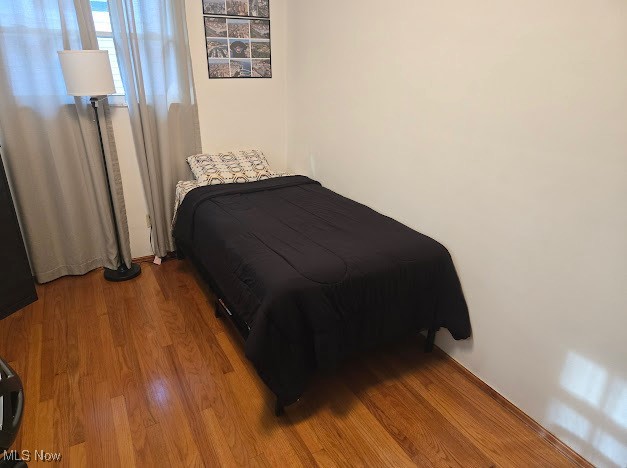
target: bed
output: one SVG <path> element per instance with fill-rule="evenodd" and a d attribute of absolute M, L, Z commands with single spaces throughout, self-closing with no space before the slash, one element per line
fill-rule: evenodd
<path fill-rule="evenodd" d="M 177 212 L 173 232 L 179 255 L 189 257 L 219 298 L 220 309 L 231 318 L 245 339 L 245 353 L 265 383 L 277 397 L 277 414 L 302 396 L 313 371 L 334 369 L 349 356 L 429 330 L 427 347 L 432 347 L 436 331 L 445 327 L 457 341 L 471 336 L 469 315 L 458 277 L 449 252 L 440 243 L 362 205 L 326 189 L 318 182 L 304 176 L 286 176 L 253 182 L 206 186 L 189 186 Z"/>

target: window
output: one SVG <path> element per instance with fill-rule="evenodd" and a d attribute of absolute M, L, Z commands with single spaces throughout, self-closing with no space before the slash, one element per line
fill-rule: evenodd
<path fill-rule="evenodd" d="M 122 81 L 116 52 L 113 39 L 112 30 L 107 0 L 90 0 L 99 49 L 108 51 L 110 58 L 114 81 L 116 89 L 116 95 L 123 96 L 125 93 Z"/>

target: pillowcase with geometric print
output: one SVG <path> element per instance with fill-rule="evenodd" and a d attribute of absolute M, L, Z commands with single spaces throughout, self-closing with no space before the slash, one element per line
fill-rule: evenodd
<path fill-rule="evenodd" d="M 267 160 L 262 152 L 258 150 L 251 150 L 247 151 L 231 152 L 213 154 L 201 154 L 188 157 L 187 161 L 200 186 L 201 185 L 209 185 L 250 182 L 272 178 L 274 174 L 270 169 Z"/>

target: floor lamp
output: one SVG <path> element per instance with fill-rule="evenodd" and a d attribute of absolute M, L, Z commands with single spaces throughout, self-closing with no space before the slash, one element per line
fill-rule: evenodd
<path fill-rule="evenodd" d="M 140 265 L 133 263 L 129 269 L 123 260 L 120 237 L 113 200 L 99 117 L 98 108 L 99 101 L 108 95 L 115 93 L 115 89 L 108 52 L 104 50 L 67 50 L 58 52 L 68 95 L 76 96 L 89 96 L 94 113 L 99 137 L 108 192 L 118 252 L 119 266 L 116 270 L 105 268 L 104 274 L 105 280 L 117 282 L 129 280 L 138 276 L 141 272 Z"/>

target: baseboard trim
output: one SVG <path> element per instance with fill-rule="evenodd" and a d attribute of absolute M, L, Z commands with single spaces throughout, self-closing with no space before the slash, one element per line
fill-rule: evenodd
<path fill-rule="evenodd" d="M 449 355 L 440 348 L 435 346 L 434 351 L 455 365 L 467 378 L 471 382 L 484 393 L 488 395 L 502 407 L 512 414 L 525 424 L 576 465 L 581 467 L 594 468 L 592 464 L 549 431 L 502 395 L 495 390 L 456 360 Z"/>
<path fill-rule="evenodd" d="M 148 255 L 150 256 L 145 256 L 133 258 L 132 261 L 135 263 L 152 263 L 154 260 L 155 256 L 153 255 Z M 169 259 L 174 258 L 176 257 L 175 253 L 170 253 L 166 254 L 168 255 L 162 259 Z"/>
<path fill-rule="evenodd" d="M 132 262 L 137 263 L 144 263 L 151 262 L 153 261 L 155 257 L 152 255 L 150 256 L 145 256 L 134 258 L 133 257 Z"/>

